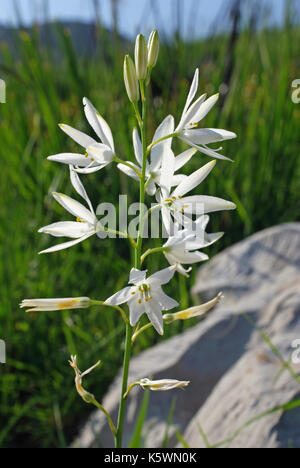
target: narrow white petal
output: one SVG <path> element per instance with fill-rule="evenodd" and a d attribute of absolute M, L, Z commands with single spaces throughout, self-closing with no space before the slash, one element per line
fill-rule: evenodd
<path fill-rule="evenodd" d="M 185 115 L 193 100 L 197 92 L 199 84 L 199 69 L 197 68 L 195 72 L 194 76 L 189 92 L 185 106 L 183 111 L 181 120 L 178 127 L 180 127 L 183 120 L 184 120 L 185 116 Z"/>
<path fill-rule="evenodd" d="M 199 110 L 204 102 L 207 96 L 206 94 L 202 94 L 188 110 L 185 114 L 183 120 L 182 118 L 180 125 L 177 127 L 176 132 L 180 131 L 184 128 L 190 127 L 189 126 L 189 125 L 198 123 L 197 116 L 199 114 Z"/>
<path fill-rule="evenodd" d="M 174 174 L 175 166 L 175 158 L 174 154 L 172 150 L 168 148 L 165 148 L 165 150 L 163 158 L 161 172 L 160 181 L 159 185 L 161 186 L 162 193 L 164 198 L 168 198 L 170 193 L 171 188 Z"/>
<path fill-rule="evenodd" d="M 69 212 L 74 216 L 79 218 L 93 225 L 96 221 L 95 215 L 80 203 L 66 195 L 65 194 L 53 193 L 53 196 L 58 203 L 60 204 Z"/>
<path fill-rule="evenodd" d="M 221 129 L 210 128 L 206 130 L 210 130 L 220 135 L 224 141 L 227 140 L 233 139 L 237 138 L 237 137 L 236 133 L 222 129 Z"/>
<path fill-rule="evenodd" d="M 158 144 L 153 147 L 151 151 L 150 158 L 151 161 L 150 168 L 151 172 L 156 172 L 161 166 L 165 148 L 170 150 L 172 142 L 172 137 Z M 157 129 L 155 133 L 153 138 L 153 142 L 154 142 L 171 134 L 174 132 L 174 119 L 172 115 L 168 115 L 163 121 Z"/>
<path fill-rule="evenodd" d="M 137 174 L 134 170 L 127 166 L 123 164 L 118 164 L 117 166 L 119 170 L 120 170 L 128 176 L 138 181 L 140 180 Z M 131 165 L 136 167 L 139 171 L 139 169 L 137 166 L 130 162 Z"/>
<path fill-rule="evenodd" d="M 84 98 L 83 101 L 85 114 L 88 121 L 91 126 L 99 138 L 102 142 L 104 144 L 111 148 L 114 154 L 114 144 L 112 134 L 110 128 L 105 120 L 101 116 L 97 110 L 87 98 Z"/>
<path fill-rule="evenodd" d="M 71 222 L 58 222 L 41 228 L 38 232 L 40 233 L 49 234 L 55 237 L 68 237 L 76 239 L 85 235 L 92 232 L 91 226 L 87 223 Z"/>
<path fill-rule="evenodd" d="M 148 185 L 146 191 L 148 195 L 153 196 L 155 195 L 157 188 L 156 190 L 156 185 L 154 181 L 152 180 L 151 180 Z"/>
<path fill-rule="evenodd" d="M 196 149 L 189 149 L 179 155 L 175 158 L 175 172 L 182 168 L 184 165 L 188 163 L 193 156 L 197 151 Z"/>
<path fill-rule="evenodd" d="M 144 302 L 140 304 L 138 301 L 138 297 L 135 297 L 129 301 L 128 305 L 130 313 L 130 322 L 131 326 L 135 326 L 141 317 L 146 311 L 145 310 Z"/>
<path fill-rule="evenodd" d="M 60 128 L 77 143 L 83 147 L 86 148 L 89 146 L 91 146 L 97 142 L 95 140 L 84 133 L 65 124 L 59 124 Z"/>
<path fill-rule="evenodd" d="M 62 250 L 67 249 L 73 246 L 82 242 L 92 236 L 95 233 L 89 233 L 89 234 L 73 241 L 71 241 L 57 245 L 55 246 L 40 252 L 38 253 L 40 254 L 53 253 Z"/>
<path fill-rule="evenodd" d="M 199 108 L 197 110 L 192 117 L 193 123 L 197 123 L 201 121 L 208 113 L 216 103 L 217 102 L 219 98 L 219 94 L 215 94 L 203 102 Z"/>
<path fill-rule="evenodd" d="M 209 174 L 214 167 L 216 163 L 216 161 L 212 161 L 207 164 L 196 171 L 188 177 L 179 185 L 178 186 L 173 193 L 173 196 L 177 197 L 182 196 L 189 192 L 199 185 Z"/>
<path fill-rule="evenodd" d="M 142 167 L 143 161 L 143 152 L 141 140 L 137 128 L 134 128 L 133 133 L 133 143 L 135 156 L 137 161 L 140 166 L 141 167 Z"/>
<path fill-rule="evenodd" d="M 214 158 L 214 159 L 218 159 L 230 161 L 232 162 L 233 161 L 229 158 L 210 148 L 206 148 L 202 146 L 199 146 L 189 139 L 182 136 L 179 137 L 189 145 L 195 148 L 202 153 Z"/>
<path fill-rule="evenodd" d="M 181 201 L 188 206 L 185 209 L 187 214 L 190 213 L 200 212 L 203 211 L 203 213 L 209 213 L 224 210 L 232 210 L 236 209 L 236 205 L 232 202 L 219 198 L 210 196 L 198 195 L 200 196 L 194 196 L 186 197 Z"/>
<path fill-rule="evenodd" d="M 178 263 L 187 264 L 192 264 L 208 260 L 209 258 L 207 255 L 201 252 L 186 252 L 182 251 L 176 253 L 176 258 L 177 256 Z"/>
<path fill-rule="evenodd" d="M 132 293 L 132 287 L 125 287 L 125 288 L 121 290 L 109 298 L 105 301 L 106 304 L 116 306 L 116 305 L 120 305 L 124 303 L 129 301 L 132 297 L 131 291 Z"/>
<path fill-rule="evenodd" d="M 167 311 L 179 306 L 179 303 L 175 300 L 164 293 L 161 288 L 160 289 L 155 291 L 155 294 L 153 294 L 154 299 L 159 303 L 162 309 L 163 310 Z M 150 304 L 151 306 L 151 301 Z"/>
<path fill-rule="evenodd" d="M 145 305 L 146 313 L 153 326 L 157 332 L 161 335 L 163 335 L 164 331 L 163 317 L 162 314 L 162 308 L 158 302 L 154 299 L 144 303 L 146 304 Z"/>
<path fill-rule="evenodd" d="M 147 270 L 142 271 L 137 269 L 133 268 L 130 273 L 129 284 L 136 284 L 146 279 Z"/>
<path fill-rule="evenodd" d="M 47 159 L 51 161 L 57 162 L 69 165 L 76 165 L 80 166 L 85 167 L 90 164 L 90 160 L 83 155 L 72 153 L 60 153 L 62 154 L 52 155 L 47 158 Z"/>
<path fill-rule="evenodd" d="M 97 166 L 84 169 L 82 169 L 74 167 L 73 170 L 78 173 L 81 174 L 91 174 L 97 172 L 107 166 L 107 164 L 102 164 L 104 165 L 97 165 Z"/>
<path fill-rule="evenodd" d="M 168 283 L 173 277 L 175 272 L 175 270 L 172 266 L 167 268 L 166 268 L 155 273 L 149 277 L 147 281 L 149 284 L 152 283 L 158 283 L 159 285 L 163 285 Z"/>
<path fill-rule="evenodd" d="M 183 182 L 183 181 L 187 179 L 188 176 L 187 176 L 183 174 L 177 174 L 176 176 L 175 174 L 172 180 L 171 187 L 173 187 L 177 186 Z"/>
<path fill-rule="evenodd" d="M 73 186 L 76 191 L 87 203 L 91 211 L 94 215 L 94 211 L 91 202 L 83 185 L 77 173 L 73 170 L 72 166 L 70 166 L 70 179 Z"/>

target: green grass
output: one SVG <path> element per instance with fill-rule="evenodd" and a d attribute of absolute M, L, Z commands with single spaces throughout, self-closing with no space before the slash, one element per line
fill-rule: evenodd
<path fill-rule="evenodd" d="M 1 170 L 0 175 L 0 250 L 2 260 L 0 266 L 0 337 L 7 341 L 7 365 L 0 368 L 0 447 L 62 447 L 71 441 L 75 431 L 91 409 L 83 404 L 74 390 L 73 372 L 66 363 L 70 354 L 78 354 L 80 367 L 87 368 L 99 359 L 104 362 L 100 370 L 87 378 L 89 388 L 100 401 L 122 362 L 122 343 L 124 328 L 117 313 L 102 309 L 27 315 L 17 306 L 23 298 L 87 295 L 96 299 L 104 299 L 126 283 L 130 253 L 126 242 L 93 238 L 69 250 L 48 256 L 38 256 L 36 252 L 53 244 L 55 239 L 37 234 L 38 227 L 65 219 L 65 212 L 52 199 L 50 192 L 57 190 L 73 195 L 69 181 L 67 168 L 47 161 L 47 155 L 78 149 L 56 126 L 60 121 L 89 132 L 80 100 L 87 95 L 111 125 L 119 154 L 132 160 L 131 130 L 134 124 L 134 117 L 125 97 L 122 75 L 123 45 L 111 43 L 104 35 L 99 35 L 98 56 L 77 58 L 68 34 L 57 26 L 63 57 L 63 62 L 56 62 L 50 50 L 41 49 L 36 32 L 15 36 L 18 60 L 3 46 L 0 73 L 7 83 L 7 104 L 0 107 Z M 256 231 L 279 223 L 299 220 L 300 162 L 298 151 L 300 106 L 291 102 L 291 83 L 299 74 L 298 48 L 300 32 L 298 28 L 260 32 L 250 38 L 247 30 L 239 38 L 234 51 L 234 65 L 229 92 L 223 103 L 218 104 L 203 122 L 204 126 L 224 128 L 238 133 L 238 139 L 224 144 L 224 153 L 232 157 L 235 163 L 219 162 L 214 171 L 201 187 L 201 192 L 233 200 L 239 206 L 236 212 L 216 214 L 211 217 L 211 230 L 225 230 L 227 235 L 209 252 L 212 254 Z M 149 139 L 157 124 L 170 112 L 178 119 L 196 66 L 200 66 L 201 92 L 216 93 L 223 79 L 229 37 L 225 36 L 189 43 L 175 41 L 162 47 L 158 65 L 154 72 L 152 92 L 154 103 L 150 111 Z M 116 201 L 118 194 L 130 192 L 130 200 L 137 201 L 138 187 L 111 166 L 102 172 L 82 178 L 93 203 Z M 150 329 L 136 341 L 135 353 L 155 343 L 158 339 Z M 167 292 L 187 303 L 185 279 L 178 285 L 175 279 Z M 188 167 L 189 172 L 209 160 L 198 153 Z M 160 256 L 153 256 L 147 266 L 152 271 L 165 265 Z M 171 325 L 166 332 L 166 338 L 183 330 L 181 325 Z M 186 147 L 176 142 L 177 152 Z"/>

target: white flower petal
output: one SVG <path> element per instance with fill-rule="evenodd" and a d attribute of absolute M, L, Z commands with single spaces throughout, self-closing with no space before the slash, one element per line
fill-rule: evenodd
<path fill-rule="evenodd" d="M 178 186 L 177 187 L 173 193 L 173 196 L 177 197 L 182 196 L 189 192 L 199 185 L 209 174 L 214 167 L 216 163 L 216 161 L 212 161 L 207 164 L 196 171 L 192 174 L 186 179 Z"/>
<path fill-rule="evenodd" d="M 148 270 L 145 270 L 143 271 L 133 268 L 130 273 L 129 284 L 136 284 L 146 279 L 146 275 Z"/>
<path fill-rule="evenodd" d="M 210 196 L 198 195 L 200 196 L 194 196 L 186 197 L 181 201 L 188 206 L 185 209 L 187 214 L 190 213 L 201 212 L 200 207 L 204 208 L 203 209 L 203 213 L 207 213 L 219 211 L 224 210 L 232 210 L 236 209 L 236 205 L 232 202 L 219 198 Z"/>
<path fill-rule="evenodd" d="M 129 287 L 125 287 L 125 288 L 119 291 L 115 294 L 106 300 L 105 303 L 109 305 L 115 306 L 120 305 L 124 303 L 130 301 L 128 300 L 132 299 L 132 293 L 131 295 L 132 289 L 132 288 L 130 285 Z"/>
<path fill-rule="evenodd" d="M 94 215 L 94 211 L 91 202 L 83 185 L 77 173 L 73 170 L 72 166 L 70 166 L 70 179 L 73 186 L 76 191 L 87 203 L 91 211 Z"/>
<path fill-rule="evenodd" d="M 188 176 L 187 176 L 183 174 L 177 174 L 176 176 L 175 174 L 172 180 L 171 187 L 173 187 L 177 186 L 185 180 L 186 180 Z"/>
<path fill-rule="evenodd" d="M 209 258 L 207 255 L 201 252 L 186 252 L 182 251 L 180 252 L 178 251 L 175 255 L 178 261 L 178 263 L 187 264 L 192 264 L 208 260 Z"/>
<path fill-rule="evenodd" d="M 118 169 L 120 170 L 128 176 L 138 181 L 140 180 L 137 174 L 134 170 L 129 167 L 121 163 L 117 165 Z M 136 165 L 131 162 L 130 163 L 131 165 L 135 167 L 139 170 L 139 169 Z"/>
<path fill-rule="evenodd" d="M 202 103 L 196 111 L 192 117 L 193 123 L 197 123 L 201 121 L 208 113 L 216 103 L 217 102 L 219 98 L 219 94 L 215 94 L 203 102 Z"/>
<path fill-rule="evenodd" d="M 183 111 L 182 118 L 179 125 L 180 127 L 182 121 L 185 117 L 185 115 L 197 92 L 199 84 L 199 69 L 197 68 L 195 72 L 194 76 L 189 92 L 185 106 Z"/>
<path fill-rule="evenodd" d="M 192 157 L 197 151 L 196 149 L 189 149 L 179 155 L 175 158 L 175 172 L 182 168 L 183 166 L 189 162 Z"/>
<path fill-rule="evenodd" d="M 134 128 L 133 133 L 133 141 L 134 151 L 136 159 L 140 166 L 141 167 L 142 167 L 143 161 L 143 152 L 141 140 L 137 128 Z"/>
<path fill-rule="evenodd" d="M 147 279 L 147 283 L 151 284 L 156 283 L 160 284 L 158 285 L 163 285 L 168 283 L 173 277 L 175 272 L 175 270 L 172 266 L 167 268 L 166 268 L 157 272 L 152 275 Z"/>
<path fill-rule="evenodd" d="M 159 185 L 161 186 L 161 190 L 164 198 L 168 198 L 170 193 L 171 188 L 174 174 L 175 166 L 175 157 L 173 151 L 169 148 L 165 148 L 164 156 L 163 156 L 161 172 L 160 181 Z"/>
<path fill-rule="evenodd" d="M 88 167 L 84 169 L 81 169 L 77 167 L 73 167 L 73 171 L 80 174 L 91 174 L 97 172 L 102 169 L 108 165 L 108 163 L 104 163 L 106 164 L 99 165 Z"/>
<path fill-rule="evenodd" d="M 180 124 L 177 128 L 176 131 L 178 132 L 183 130 L 181 129 L 187 128 L 192 124 L 198 123 L 197 116 L 199 114 L 199 110 L 201 107 L 207 96 L 207 94 L 202 94 L 188 110 L 185 115 Z"/>
<path fill-rule="evenodd" d="M 95 132 L 102 142 L 104 144 L 108 146 L 114 152 L 114 143 L 111 131 L 109 126 L 105 120 L 101 116 L 97 110 L 87 98 L 83 98 L 84 109 L 86 117 L 89 123 Z"/>
<path fill-rule="evenodd" d="M 62 250 L 67 249 L 73 246 L 82 242 L 90 237 L 95 233 L 93 232 L 94 233 L 89 233 L 89 234 L 73 241 L 71 241 L 57 245 L 55 246 L 40 252 L 39 253 L 39 254 L 43 254 L 56 252 Z"/>
<path fill-rule="evenodd" d="M 164 331 L 163 318 L 162 313 L 162 309 L 159 303 L 154 299 L 151 300 L 145 303 L 145 310 L 148 317 L 156 331 L 161 335 L 163 335 Z"/>
<path fill-rule="evenodd" d="M 77 143 L 83 147 L 86 148 L 89 146 L 91 146 L 97 142 L 95 140 L 84 133 L 68 125 L 64 124 L 59 124 L 60 128 Z"/>
<path fill-rule="evenodd" d="M 114 154 L 110 147 L 104 144 L 98 143 L 87 148 L 87 153 L 99 164 L 106 164 L 111 163 L 114 157 Z"/>
<path fill-rule="evenodd" d="M 197 149 L 204 154 L 214 158 L 214 159 L 218 159 L 230 161 L 232 162 L 233 161 L 229 158 L 210 148 L 206 148 L 202 146 L 197 145 L 192 141 L 189 139 L 182 136 L 179 137 L 189 145 Z"/>
<path fill-rule="evenodd" d="M 153 294 L 153 298 L 159 303 L 162 309 L 163 310 L 167 311 L 179 306 L 179 303 L 175 300 L 164 293 L 160 287 L 159 289 L 155 291 L 155 294 Z M 150 300 L 150 304 L 151 306 L 151 302 Z"/>
<path fill-rule="evenodd" d="M 135 297 L 129 301 L 128 305 L 130 313 L 130 322 L 131 326 L 135 326 L 141 317 L 145 312 L 145 309 L 144 302 L 140 304 L 138 301 L 138 297 L 137 296 Z"/>
<path fill-rule="evenodd" d="M 150 164 L 150 172 L 156 172 L 161 167 L 165 149 L 171 149 L 172 137 L 168 139 L 163 141 L 164 142 L 159 143 L 152 148 L 150 156 L 151 163 Z M 173 133 L 174 131 L 174 119 L 172 115 L 168 115 L 163 121 L 157 129 L 155 133 L 153 138 L 153 142 L 157 141 Z"/>
<path fill-rule="evenodd" d="M 146 191 L 148 195 L 153 196 L 155 195 L 156 191 L 156 185 L 154 181 L 152 180 L 151 179 L 147 187 Z"/>
<path fill-rule="evenodd" d="M 58 203 L 62 205 L 65 209 L 73 215 L 73 216 L 78 217 L 83 220 L 92 225 L 97 221 L 94 214 L 91 212 L 85 207 L 80 203 L 66 195 L 65 194 L 53 193 L 53 196 Z"/>
<path fill-rule="evenodd" d="M 47 158 L 48 160 L 57 162 L 69 165 L 76 165 L 85 167 L 90 164 L 90 160 L 83 155 L 72 153 L 60 153 L 62 154 L 52 155 Z"/>
<path fill-rule="evenodd" d="M 90 225 L 86 223 L 72 222 L 60 222 L 51 224 L 42 228 L 38 231 L 40 233 L 49 234 L 56 237 L 68 237 L 76 239 L 85 235 L 92 232 L 93 230 Z"/>

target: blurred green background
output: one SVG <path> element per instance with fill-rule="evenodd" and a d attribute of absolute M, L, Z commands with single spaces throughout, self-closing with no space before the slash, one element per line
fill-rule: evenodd
<path fill-rule="evenodd" d="M 36 252 L 54 244 L 55 239 L 37 234 L 38 228 L 56 221 L 68 219 L 65 212 L 55 203 L 50 194 L 56 190 L 73 195 L 67 168 L 47 161 L 48 155 L 66 151 L 78 151 L 78 147 L 58 129 L 57 124 L 62 121 L 93 135 L 84 118 L 82 96 L 89 97 L 111 126 L 119 154 L 133 160 L 131 134 L 135 121 L 124 91 L 122 68 L 124 54 L 133 51 L 133 44 L 119 35 L 117 28 L 110 34 L 99 22 L 94 26 L 93 54 L 77 54 L 68 28 L 58 23 L 48 26 L 57 43 L 55 48 L 41 40 L 40 26 L 13 31 L 10 44 L 1 43 L 0 75 L 7 83 L 7 104 L 0 105 L 0 148 L 1 160 L 0 183 L 1 250 L 0 279 L 0 337 L 7 342 L 7 365 L 0 365 L 0 447 L 64 447 L 70 442 L 91 410 L 79 398 L 74 389 L 73 372 L 67 365 L 69 354 L 77 354 L 83 370 L 101 358 L 103 366 L 88 377 L 88 387 L 100 400 L 122 363 L 122 343 L 124 327 L 117 313 L 99 308 L 61 313 L 55 312 L 27 315 L 18 308 L 22 298 L 87 296 L 103 300 L 127 282 L 130 253 L 126 242 L 93 238 L 69 250 L 46 256 L 38 256 Z M 232 7 L 230 27 L 207 38 L 190 41 L 181 37 L 179 31 L 163 41 L 159 62 L 153 73 L 148 131 L 150 140 L 157 125 L 169 112 L 179 119 L 195 68 L 200 66 L 200 91 L 210 93 L 221 92 L 221 100 L 203 122 L 204 126 L 228 129 L 238 134 L 238 139 L 224 144 L 224 153 L 234 158 L 234 163 L 219 161 L 213 172 L 197 192 L 234 200 L 238 207 L 236 212 L 211 215 L 210 231 L 225 230 L 226 236 L 208 252 L 210 256 L 257 231 L 279 223 L 299 220 L 300 169 L 299 150 L 300 105 L 292 102 L 292 80 L 300 78 L 299 55 L 300 30 L 293 14 L 293 2 L 287 1 L 285 22 L 280 28 L 258 28 L 254 16 L 243 17 L 237 2 L 228 2 Z M 115 202 L 120 194 L 130 193 L 130 201 L 137 201 L 138 187 L 111 165 L 102 172 L 81 177 L 95 207 L 101 201 Z M 195 279 L 175 279 L 166 290 L 185 306 L 194 302 L 187 292 Z M 150 329 L 136 341 L 135 353 L 157 342 L 159 338 Z M 208 161 L 207 157 L 198 153 L 186 169 L 189 173 Z M 152 271 L 167 265 L 161 257 L 153 256 L 147 266 Z M 166 329 L 165 339 L 182 331 L 182 324 Z M 187 147 L 175 142 L 176 154 Z"/>

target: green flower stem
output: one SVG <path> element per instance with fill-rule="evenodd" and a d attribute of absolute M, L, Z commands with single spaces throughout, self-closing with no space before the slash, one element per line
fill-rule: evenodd
<path fill-rule="evenodd" d="M 145 252 L 141 257 L 141 265 L 142 265 L 145 259 L 150 255 L 156 253 L 161 253 L 167 250 L 166 247 L 159 247 L 151 249 L 150 249 Z"/>
<path fill-rule="evenodd" d="M 173 138 L 178 136 L 177 132 L 170 134 L 162 138 L 151 143 L 147 148 L 147 154 L 148 156 L 152 149 L 152 148 L 161 142 L 162 142 L 168 139 Z"/>
<path fill-rule="evenodd" d="M 125 323 L 128 324 L 129 322 L 129 321 L 125 312 L 120 306 L 115 306 L 107 304 L 106 303 L 102 301 L 90 300 L 90 305 L 92 306 L 96 306 L 107 307 L 112 308 L 119 311 Z"/>
<path fill-rule="evenodd" d="M 133 335 L 131 340 L 132 344 L 133 344 L 138 336 L 145 331 L 153 326 L 151 322 L 150 322 L 141 328 L 137 328 Z"/>
<path fill-rule="evenodd" d="M 113 435 L 116 436 L 117 432 L 117 431 L 113 422 L 109 414 L 101 404 L 95 399 L 92 402 L 93 405 L 99 409 L 104 413 L 106 417 L 110 428 Z"/>
<path fill-rule="evenodd" d="M 140 261 L 143 240 L 144 218 L 143 208 L 145 196 L 145 180 L 147 156 L 146 131 L 146 112 L 147 112 L 144 80 L 140 80 L 140 85 L 142 100 L 142 119 L 141 117 L 136 103 L 133 103 L 133 105 L 138 123 L 140 128 L 142 140 L 143 154 L 143 160 L 142 171 L 140 179 L 140 218 L 139 231 L 135 253 L 135 268 L 138 269 L 141 267 L 141 259 Z M 122 448 L 123 430 L 126 405 L 126 400 L 124 397 L 126 394 L 128 383 L 129 366 L 130 362 L 132 344 L 131 339 L 132 339 L 133 329 L 128 322 L 126 325 L 126 333 L 125 348 L 123 368 L 122 387 L 120 402 L 117 431 L 115 439 L 115 444 L 116 448 Z"/>

